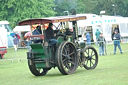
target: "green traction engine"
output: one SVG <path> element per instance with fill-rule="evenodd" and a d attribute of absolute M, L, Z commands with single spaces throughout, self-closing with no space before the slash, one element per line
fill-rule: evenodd
<path fill-rule="evenodd" d="M 94 69 L 97 66 L 98 62 L 98 56 L 97 52 L 94 47 L 90 46 L 85 46 L 85 42 L 84 41 L 80 41 L 79 39 L 81 36 L 82 35 L 78 35 L 77 21 L 86 19 L 86 16 L 79 16 L 73 15 L 71 16 L 67 16 L 44 18 L 36 19 L 32 19 L 26 20 L 19 22 L 19 25 L 31 25 L 31 27 L 36 24 L 40 24 L 42 28 L 42 34 L 40 35 L 34 35 L 28 36 L 28 40 L 31 40 L 33 43 L 30 46 L 31 48 L 29 52 L 27 52 L 28 65 L 30 70 L 33 75 L 37 76 L 41 76 L 46 75 L 48 71 L 52 68 L 58 67 L 59 71 L 64 75 L 66 75 L 74 73 L 78 67 L 78 66 L 83 67 L 88 70 L 90 69 Z M 54 32 L 56 36 L 57 41 L 59 41 L 55 44 L 57 45 L 51 46 L 50 45 L 46 38 L 45 29 L 46 31 L 45 26 L 48 23 L 54 23 L 58 25 L 59 26 L 54 25 Z M 34 43 L 33 41 L 35 40 L 42 40 L 42 42 L 40 43 Z M 72 24 L 72 31 L 70 30 L 69 29 L 69 24 Z"/>

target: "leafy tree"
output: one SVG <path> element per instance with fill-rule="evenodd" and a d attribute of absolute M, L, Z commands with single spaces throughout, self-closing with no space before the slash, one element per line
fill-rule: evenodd
<path fill-rule="evenodd" d="M 78 14 L 79 13 L 85 13 L 85 12 L 87 8 L 88 7 L 84 4 L 86 4 L 84 0 L 77 0 L 77 10 L 76 8 Z"/>
<path fill-rule="evenodd" d="M 107 15 L 114 15 L 115 11 L 117 15 L 119 15 L 123 16 L 128 17 L 128 9 L 127 11 L 128 5 L 128 0 L 0 0 L 0 20 L 6 20 L 10 22 L 13 27 L 20 21 L 25 19 L 32 18 L 39 18 L 53 16 L 57 15 L 58 16 L 64 15 L 64 11 L 69 11 L 70 15 L 73 8 L 74 9 L 76 10 L 76 13 L 89 13 L 100 14 L 100 11 L 105 10 Z M 111 5 L 114 4 L 114 6 Z"/>
<path fill-rule="evenodd" d="M 114 4 L 115 4 L 115 6 L 117 14 L 125 17 L 128 17 L 128 9 L 127 11 L 128 7 L 128 0 L 116 0 Z"/>
<path fill-rule="evenodd" d="M 56 6 L 55 11 L 58 13 L 55 15 L 60 16 L 64 15 L 64 11 L 68 11 L 69 13 L 70 15 L 70 13 L 72 10 L 72 9 L 76 8 L 77 5 L 76 0 L 55 0 L 55 2 Z"/>
<path fill-rule="evenodd" d="M 0 20 L 6 20 L 10 22 L 13 27 L 20 21 L 24 19 L 33 18 L 41 18 L 46 17 L 53 16 L 55 15 L 55 11 L 54 13 L 53 8 L 55 7 L 54 0 L 0 0 L 0 10 L 3 10 L 1 11 L 0 12 Z"/>
<path fill-rule="evenodd" d="M 114 15 L 115 11 L 117 15 L 126 16 L 124 17 L 128 16 L 128 9 L 127 11 L 128 5 L 128 0 L 77 0 L 77 13 L 89 13 L 100 14 L 100 11 L 105 10 L 106 11 L 106 15 Z M 111 5 L 115 4 L 114 5 L 114 6 Z"/>
<path fill-rule="evenodd" d="M 77 0 L 77 13 L 93 13 L 94 9 L 98 2 L 96 1 L 98 0 Z"/>

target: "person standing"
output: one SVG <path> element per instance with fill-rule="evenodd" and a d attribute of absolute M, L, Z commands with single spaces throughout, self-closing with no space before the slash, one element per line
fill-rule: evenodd
<path fill-rule="evenodd" d="M 104 36 L 103 38 L 103 34 L 101 32 L 100 35 L 98 39 L 99 49 L 99 53 L 100 57 L 102 55 L 104 55 L 105 43 L 106 42 Z"/>
<path fill-rule="evenodd" d="M 31 33 L 34 35 L 41 35 L 42 33 L 41 26 L 37 26 L 37 28 Z M 34 40 L 34 43 L 42 43 L 42 39 L 38 39 L 40 40 Z"/>
<path fill-rule="evenodd" d="M 87 43 L 85 44 L 90 45 L 91 45 L 91 37 L 88 31 L 86 35 Z"/>
<path fill-rule="evenodd" d="M 113 33 L 112 34 L 112 40 L 114 40 L 113 37 L 115 33 L 116 29 L 119 33 L 119 29 L 117 25 L 117 29 L 115 26 Z"/>
<path fill-rule="evenodd" d="M 24 38 L 25 42 L 27 45 L 27 49 L 30 49 L 30 44 L 32 44 L 32 41 L 27 39 L 29 38 L 28 37 L 32 35 L 32 33 L 31 32 L 27 32 L 26 34 L 25 32 Z"/>
<path fill-rule="evenodd" d="M 42 34 L 41 27 L 42 26 L 37 26 L 35 30 L 31 33 L 33 33 L 33 35 L 38 35 Z"/>
<path fill-rule="evenodd" d="M 121 54 L 123 54 L 120 44 L 120 39 L 121 37 L 119 33 L 118 34 L 118 30 L 115 30 L 115 33 L 113 37 L 114 43 L 114 54 L 116 54 L 116 47 L 118 46 L 119 49 Z"/>
<path fill-rule="evenodd" d="M 17 36 L 17 34 L 15 34 L 14 37 L 13 41 L 14 43 L 14 47 L 15 51 L 17 51 L 19 40 Z"/>
<path fill-rule="evenodd" d="M 96 39 L 96 45 L 98 45 L 98 39 L 100 35 L 101 32 L 100 32 L 98 28 L 95 33 Z"/>

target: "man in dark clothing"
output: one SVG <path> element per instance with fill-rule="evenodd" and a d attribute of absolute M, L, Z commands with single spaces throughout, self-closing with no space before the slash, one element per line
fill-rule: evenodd
<path fill-rule="evenodd" d="M 112 40 L 114 40 L 113 37 L 115 33 L 115 31 L 118 31 L 119 33 L 119 27 L 117 25 L 117 29 L 115 26 L 114 32 L 112 34 Z"/>
<path fill-rule="evenodd" d="M 105 39 L 102 34 L 101 32 L 100 35 L 98 39 L 99 49 L 99 55 L 101 55 L 99 56 L 104 55 L 105 43 Z"/>
<path fill-rule="evenodd" d="M 115 33 L 113 37 L 114 43 L 114 54 L 116 54 L 116 47 L 118 46 L 119 49 L 121 54 L 123 53 L 121 49 L 120 42 L 120 33 L 119 35 L 118 30 L 115 30 Z"/>
<path fill-rule="evenodd" d="M 52 28 L 53 24 L 51 23 L 49 23 L 49 27 L 47 28 L 45 32 L 46 34 L 46 39 L 49 43 L 51 47 L 52 46 L 56 44 L 57 42 L 56 38 L 55 40 L 54 37 L 54 32 Z"/>

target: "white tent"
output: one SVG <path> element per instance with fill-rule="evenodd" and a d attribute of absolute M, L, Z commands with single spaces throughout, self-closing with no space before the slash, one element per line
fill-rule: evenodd
<path fill-rule="evenodd" d="M 30 28 L 31 30 L 30 25 L 25 25 L 27 26 L 17 26 L 12 30 L 15 32 L 20 32 L 31 31 Z"/>
<path fill-rule="evenodd" d="M 128 18 L 120 17 L 116 16 L 112 16 L 102 15 L 102 17 L 94 14 L 77 14 L 80 15 L 87 16 L 87 19 L 85 20 L 80 20 L 76 23 L 78 23 L 78 27 L 81 27 L 86 28 L 88 26 L 92 26 L 93 30 L 93 37 L 94 41 L 96 41 L 95 34 L 96 29 L 99 29 L 102 33 L 103 31 L 104 38 L 105 36 L 106 41 L 112 41 L 111 37 L 112 33 L 112 29 L 113 25 L 119 25 L 119 29 L 120 31 L 121 37 L 128 37 Z"/>

